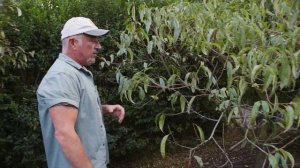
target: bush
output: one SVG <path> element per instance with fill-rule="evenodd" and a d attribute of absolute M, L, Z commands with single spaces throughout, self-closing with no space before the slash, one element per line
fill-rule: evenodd
<path fill-rule="evenodd" d="M 60 31 L 65 21 L 71 17 L 76 16 L 85 16 L 90 18 L 98 25 L 103 28 L 109 29 L 110 33 L 105 37 L 100 39 L 103 48 L 102 52 L 98 58 L 98 63 L 89 68 L 94 72 L 95 82 L 99 87 L 102 102 L 107 103 L 115 103 L 124 104 L 127 113 L 125 122 L 120 126 L 113 119 L 106 117 L 106 121 L 110 151 L 112 159 L 117 157 L 126 155 L 156 144 L 156 138 L 159 133 L 154 121 L 155 114 L 161 109 L 149 109 L 154 107 L 154 104 L 148 104 L 149 108 L 148 112 L 140 113 L 141 109 L 134 107 L 129 103 L 122 103 L 119 98 L 117 90 L 118 85 L 115 79 L 115 74 L 118 68 L 123 61 L 121 57 L 117 57 L 119 32 L 123 27 L 124 22 L 127 10 L 127 2 L 122 0 L 108 1 L 110 0 L 92 0 L 88 1 L 82 0 L 59 0 L 55 1 L 49 0 L 20 0 L 14 1 L 8 0 L 4 0 L 4 5 L 0 7 L 0 97 L 0 157 L 4 158 L 0 163 L 4 167 L 46 167 L 45 157 L 40 129 L 36 104 L 35 91 L 41 79 L 56 58 L 60 50 Z M 167 3 L 159 1 L 161 5 Z M 131 67 L 127 71 L 132 71 Z"/>
<path fill-rule="evenodd" d="M 300 66 L 299 53 L 299 16 L 298 1 L 257 1 L 245 2 L 237 1 L 224 1 L 182 2 L 159 8 L 149 7 L 145 4 L 131 6 L 131 18 L 128 22 L 125 31 L 121 34 L 119 50 L 117 54 L 125 59 L 122 69 L 129 65 L 135 67 L 135 71 L 130 73 L 120 71 L 117 75 L 121 97 L 133 103 L 152 99 L 169 101 L 169 107 L 177 107 L 177 114 L 170 111 L 162 112 L 157 119 L 160 124 L 161 131 L 167 126 L 166 122 L 173 116 L 181 113 L 188 115 L 202 116 L 194 125 L 195 129 L 195 137 L 198 137 L 198 144 L 190 146 L 191 159 L 195 149 L 200 148 L 210 141 L 214 141 L 214 137 L 219 125 L 235 123 L 245 131 L 245 136 L 242 142 L 248 143 L 261 150 L 272 167 L 280 163 L 284 164 L 288 162 L 294 164 L 292 155 L 282 147 L 288 144 L 273 145 L 284 134 L 284 139 L 294 141 L 294 133 L 299 133 L 300 120 L 299 75 Z M 164 156 L 166 141 L 170 138 L 172 142 L 177 143 L 177 137 L 173 136 L 173 130 L 169 130 L 161 141 L 161 151 Z M 208 132 L 204 132 L 205 128 L 202 119 L 214 121 L 214 126 Z M 200 164 L 201 158 L 197 157 Z M 203 106 L 204 102 L 208 103 Z M 227 156 L 226 152 L 222 153 Z"/>

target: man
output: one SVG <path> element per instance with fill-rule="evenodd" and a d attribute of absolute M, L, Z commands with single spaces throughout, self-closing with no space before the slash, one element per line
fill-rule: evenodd
<path fill-rule="evenodd" d="M 108 163 L 108 150 L 106 133 L 103 121 L 102 113 L 108 113 L 117 118 L 120 124 L 124 118 L 125 114 L 124 108 L 119 105 L 101 105 L 97 89 L 94 83 L 92 73 L 85 68 L 94 63 L 98 52 L 101 48 L 98 37 L 106 34 L 109 30 L 99 29 L 89 18 L 79 17 L 74 17 L 66 22 L 61 32 L 62 48 L 62 52 L 42 80 L 37 91 L 38 106 L 44 144 L 47 160 L 48 168 L 93 168 L 105 168 Z"/>

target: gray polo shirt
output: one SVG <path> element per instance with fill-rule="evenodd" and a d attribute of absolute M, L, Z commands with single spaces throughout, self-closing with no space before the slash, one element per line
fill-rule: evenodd
<path fill-rule="evenodd" d="M 54 135 L 54 127 L 50 117 L 49 111 L 48 109 L 53 106 L 60 103 L 67 104 L 74 106 L 78 109 L 78 114 L 75 129 L 80 138 L 85 150 L 87 153 L 95 168 L 105 168 L 109 160 L 108 157 L 108 150 L 106 134 L 101 111 L 101 104 L 97 89 L 94 83 L 92 73 L 82 66 L 77 63 L 69 57 L 61 53 L 58 58 L 51 67 L 41 82 L 37 91 L 38 107 L 44 145 L 47 159 L 48 168 L 70 168 L 72 167 L 64 155 L 64 154 Z"/>

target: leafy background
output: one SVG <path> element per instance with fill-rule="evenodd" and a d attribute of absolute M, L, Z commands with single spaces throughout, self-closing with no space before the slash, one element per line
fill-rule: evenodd
<path fill-rule="evenodd" d="M 218 144 L 217 139 L 224 136 L 224 129 L 237 128 L 243 137 L 231 147 L 251 146 L 262 154 L 257 166 L 268 165 L 274 167 L 293 167 L 295 160 L 288 147 L 299 144 L 300 106 L 299 76 L 300 72 L 299 43 L 299 1 L 279 0 L 248 1 L 244 0 L 181 1 L 171 0 L 164 1 L 158 0 L 146 1 L 70 0 L 4 0 L 0 8 L 0 125 L 0 163 L 5 167 L 45 167 L 46 165 L 37 111 L 35 91 L 41 79 L 60 52 L 60 31 L 65 21 L 73 16 L 85 16 L 91 18 L 97 25 L 110 30 L 109 35 L 100 39 L 103 49 L 96 64 L 91 67 L 101 95 L 102 102 L 123 104 L 126 109 L 126 119 L 120 127 L 112 118 L 105 117 L 112 161 L 129 160 L 139 152 L 148 153 L 159 150 L 164 158 L 169 149 L 184 148 L 188 154 L 186 165 L 202 167 L 206 161 L 200 155 L 194 153 L 198 150 L 203 150 L 212 142 L 227 160 L 227 166 L 234 166 L 226 149 Z"/>

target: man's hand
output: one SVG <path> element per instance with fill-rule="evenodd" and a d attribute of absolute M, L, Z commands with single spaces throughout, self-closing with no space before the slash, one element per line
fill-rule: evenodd
<path fill-rule="evenodd" d="M 102 105 L 102 112 L 104 113 L 108 113 L 117 118 L 119 123 L 123 123 L 122 122 L 125 116 L 125 112 L 124 108 L 120 105 Z"/>

